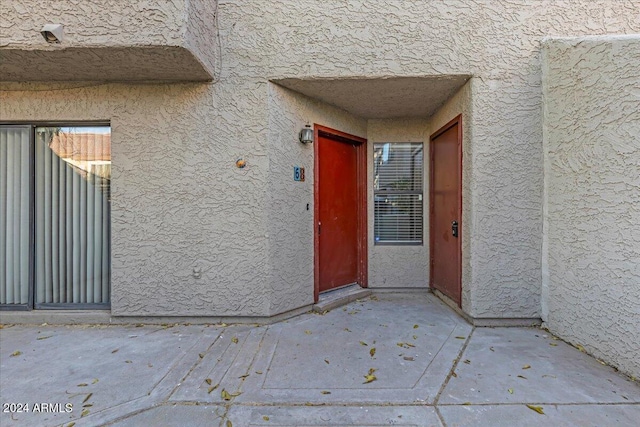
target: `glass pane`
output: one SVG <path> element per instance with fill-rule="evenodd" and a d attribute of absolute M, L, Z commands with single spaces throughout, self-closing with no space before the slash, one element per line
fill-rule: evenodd
<path fill-rule="evenodd" d="M 375 143 L 374 149 L 374 243 L 408 243 L 421 244 L 423 237 L 423 177 L 424 159 L 422 143 Z"/>
<path fill-rule="evenodd" d="M 109 127 L 37 127 L 35 134 L 35 303 L 74 304 L 102 304 L 110 302 L 110 261 L 110 187 L 111 165 L 111 135 Z"/>
<path fill-rule="evenodd" d="M 374 144 L 374 190 L 401 191 L 412 191 L 422 192 L 423 170 L 423 143 L 384 143 L 382 144 Z"/>
<path fill-rule="evenodd" d="M 416 195 L 404 194 L 400 195 L 375 196 L 374 217 L 374 234 L 375 242 L 416 243 L 422 243 L 423 227 L 423 203 L 421 195 Z"/>
<path fill-rule="evenodd" d="M 30 183 L 30 138 L 31 128 L 27 126 L 0 126 L 0 304 L 27 304 L 29 296 L 29 252 L 30 196 L 31 192 Z"/>

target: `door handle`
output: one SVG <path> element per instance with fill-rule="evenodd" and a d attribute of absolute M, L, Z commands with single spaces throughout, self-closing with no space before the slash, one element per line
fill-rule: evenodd
<path fill-rule="evenodd" d="M 457 221 L 455 220 L 453 221 L 452 222 L 451 228 L 452 230 L 452 235 L 457 238 L 459 233 L 459 226 Z"/>

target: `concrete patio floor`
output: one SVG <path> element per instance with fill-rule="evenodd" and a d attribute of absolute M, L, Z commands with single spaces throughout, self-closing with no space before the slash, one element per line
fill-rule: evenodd
<path fill-rule="evenodd" d="M 29 413 L 0 413 L 0 426 L 101 425 L 126 426 L 227 426 L 229 420 L 232 426 L 559 426 L 637 426 L 640 419 L 640 385 L 539 328 L 473 328 L 431 294 L 398 294 L 380 293 L 321 315 L 309 313 L 269 326 L 183 325 L 155 326 L 33 326 L 5 325 L 0 332 L 0 402 L 29 404 Z M 34 412 L 34 404 L 57 404 L 62 412 Z M 72 412 L 64 412 L 66 403 L 72 404 Z"/>

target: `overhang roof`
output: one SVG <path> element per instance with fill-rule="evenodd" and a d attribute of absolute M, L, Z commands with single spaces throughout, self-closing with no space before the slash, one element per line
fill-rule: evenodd
<path fill-rule="evenodd" d="M 304 79 L 296 78 L 274 79 L 270 81 L 287 88 L 345 110 L 359 117 L 371 119 L 414 117 L 430 117 L 456 92 L 470 79 L 471 75 L 442 75 L 438 76 L 371 78 L 335 78 Z"/>

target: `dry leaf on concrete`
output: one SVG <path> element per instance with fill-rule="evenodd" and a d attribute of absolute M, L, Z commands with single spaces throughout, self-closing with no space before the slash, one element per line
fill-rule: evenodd
<path fill-rule="evenodd" d="M 526 406 L 530 409 L 540 414 L 544 414 L 543 408 L 540 406 L 536 406 L 527 404 Z"/>

